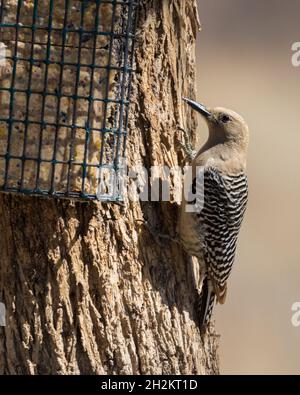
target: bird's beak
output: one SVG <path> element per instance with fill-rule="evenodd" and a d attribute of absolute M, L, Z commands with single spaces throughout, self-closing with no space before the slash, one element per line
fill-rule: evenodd
<path fill-rule="evenodd" d="M 187 98 L 183 97 L 183 100 L 188 104 L 195 110 L 205 117 L 206 118 L 210 117 L 212 115 L 210 111 L 201 103 L 198 103 L 194 101 Z"/>

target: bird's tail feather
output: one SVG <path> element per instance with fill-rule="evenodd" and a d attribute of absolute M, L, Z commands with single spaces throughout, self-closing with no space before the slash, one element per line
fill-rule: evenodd
<path fill-rule="evenodd" d="M 209 323 L 211 318 L 216 296 L 213 290 L 212 284 L 211 283 L 207 277 L 206 277 L 203 282 L 202 288 L 200 296 L 199 317 L 200 330 L 203 334 L 204 333 Z"/>

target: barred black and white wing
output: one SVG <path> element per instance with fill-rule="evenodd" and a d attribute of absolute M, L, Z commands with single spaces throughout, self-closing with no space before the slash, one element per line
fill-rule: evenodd
<path fill-rule="evenodd" d="M 204 200 L 203 209 L 197 214 L 199 227 L 203 240 L 203 253 L 205 264 L 207 270 L 208 288 L 208 292 L 207 299 L 202 307 L 204 322 L 208 320 L 214 303 L 215 295 L 218 302 L 223 303 L 226 295 L 226 283 L 231 271 L 234 262 L 238 235 L 246 208 L 248 197 L 248 188 L 247 177 L 244 172 L 236 174 L 228 174 L 224 175 L 214 168 L 208 168 L 204 170 Z"/>

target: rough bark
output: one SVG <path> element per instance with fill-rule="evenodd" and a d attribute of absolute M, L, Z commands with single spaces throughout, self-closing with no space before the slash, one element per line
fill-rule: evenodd
<path fill-rule="evenodd" d="M 87 203 L 1 194 L 0 199 L 0 301 L 7 305 L 6 327 L 0 328 L 0 373 L 7 374 L 203 374 L 218 374 L 217 342 L 214 334 L 201 339 L 198 326 L 195 305 L 197 294 L 192 284 L 190 262 L 178 245 L 166 241 L 162 247 L 154 239 L 148 229 L 135 220 L 145 218 L 153 225 L 172 233 L 175 229 L 177 208 L 175 204 L 126 202 L 125 207 L 95 202 Z M 196 4 L 195 0 L 143 0 L 141 6 L 136 53 L 136 72 L 133 85 L 133 100 L 127 149 L 128 165 L 139 163 L 148 167 L 157 164 L 172 166 L 181 164 L 182 154 L 176 151 L 177 125 L 181 124 L 192 130 L 196 127 L 195 119 L 181 103 L 181 95 L 194 95 L 195 61 L 195 39 L 198 28 Z"/>

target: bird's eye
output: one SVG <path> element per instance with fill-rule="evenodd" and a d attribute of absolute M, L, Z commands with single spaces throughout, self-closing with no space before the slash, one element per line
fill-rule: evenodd
<path fill-rule="evenodd" d="M 222 123 L 228 123 L 230 121 L 230 117 L 229 116 L 224 114 L 225 115 L 222 115 L 220 119 Z"/>

